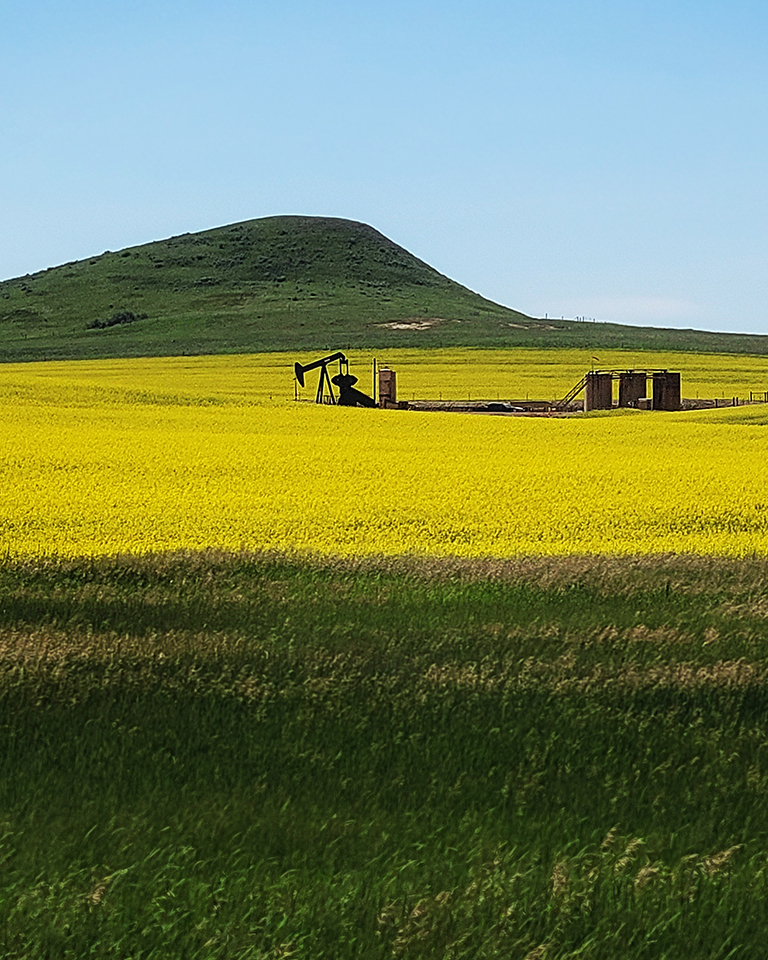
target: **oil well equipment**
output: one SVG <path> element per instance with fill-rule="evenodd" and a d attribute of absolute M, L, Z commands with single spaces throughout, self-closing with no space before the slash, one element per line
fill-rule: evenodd
<path fill-rule="evenodd" d="M 373 398 L 356 388 L 358 378 L 349 373 L 349 361 L 343 352 L 338 351 L 305 363 L 296 362 L 294 366 L 296 399 L 298 386 L 304 387 L 306 374 L 319 370 L 319 377 L 315 403 L 345 406 L 378 407 L 384 409 L 449 411 L 503 415 L 558 416 L 582 411 L 609 410 L 615 407 L 643 410 L 674 411 L 708 404 L 717 406 L 717 401 L 681 401 L 681 373 L 665 369 L 592 370 L 584 375 L 561 400 L 528 400 L 523 401 L 457 400 L 397 400 L 397 374 L 387 366 L 377 366 L 377 359 L 373 360 Z M 331 371 L 337 363 L 339 371 L 333 375 Z M 616 382 L 619 390 L 613 390 Z M 583 392 L 583 401 L 578 399 Z"/>
<path fill-rule="evenodd" d="M 294 371 L 296 380 L 300 386 L 304 387 L 306 373 L 316 369 L 320 369 L 320 375 L 315 402 L 319 404 L 371 407 L 376 406 L 375 400 L 354 387 L 359 378 L 349 373 L 349 361 L 342 352 L 337 352 L 305 364 L 295 362 Z M 338 373 L 331 378 L 327 368 L 338 361 Z M 334 385 L 338 390 L 338 398 L 334 390 Z"/>
<path fill-rule="evenodd" d="M 618 407 L 672 411 L 681 410 L 681 376 L 679 372 L 662 369 L 647 370 L 593 370 L 586 374 L 557 405 L 562 410 L 566 409 L 579 394 L 584 390 L 584 411 L 613 409 L 613 383 L 618 380 Z M 649 397 L 648 384 L 651 380 L 651 391 Z"/>

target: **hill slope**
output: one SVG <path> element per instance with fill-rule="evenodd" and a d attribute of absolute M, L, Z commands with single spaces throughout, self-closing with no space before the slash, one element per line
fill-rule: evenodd
<path fill-rule="evenodd" d="M 185 235 L 101 255 L 0 283 L 0 360 L 184 354 L 403 346 L 560 346 L 652 348 L 768 353 L 768 338 L 627 327 L 620 325 L 537 320 L 492 302 L 454 282 L 365 224 L 340 219 L 311 217 L 270 217 Z"/>

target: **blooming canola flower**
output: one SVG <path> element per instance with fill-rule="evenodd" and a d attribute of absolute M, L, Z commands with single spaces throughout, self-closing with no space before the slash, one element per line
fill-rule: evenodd
<path fill-rule="evenodd" d="M 7 365 L 0 369 L 0 549 L 9 556 L 92 555 L 184 549 L 273 550 L 349 555 L 406 554 L 504 557 L 525 554 L 691 552 L 739 555 L 768 552 L 768 497 L 765 493 L 768 407 L 761 405 L 701 412 L 613 414 L 559 419 L 519 418 L 341 408 L 292 402 L 291 356 L 263 355 Z M 516 364 L 549 364 L 551 391 L 565 393 L 581 360 L 562 350 L 560 367 L 524 351 L 422 353 L 410 352 L 394 357 L 400 379 L 423 396 L 477 389 L 477 364 L 508 372 Z M 726 369 L 742 393 L 768 380 L 768 364 L 761 358 L 692 358 L 689 376 L 680 357 L 666 364 L 712 392 Z M 501 396 L 513 395 L 514 387 L 499 381 Z"/>

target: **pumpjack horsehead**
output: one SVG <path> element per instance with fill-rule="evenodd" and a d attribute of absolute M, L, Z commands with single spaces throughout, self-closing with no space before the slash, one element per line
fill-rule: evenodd
<path fill-rule="evenodd" d="M 294 364 L 295 377 L 301 387 L 305 384 L 305 374 L 315 369 L 320 369 L 320 378 L 315 403 L 337 404 L 344 406 L 352 406 L 375 407 L 377 403 L 373 399 L 355 388 L 358 378 L 349 373 L 349 363 L 343 352 L 338 352 L 303 365 L 297 362 Z M 340 372 L 331 378 L 328 372 L 328 366 L 338 361 Z M 338 388 L 339 395 L 337 399 L 334 393 L 332 384 Z"/>

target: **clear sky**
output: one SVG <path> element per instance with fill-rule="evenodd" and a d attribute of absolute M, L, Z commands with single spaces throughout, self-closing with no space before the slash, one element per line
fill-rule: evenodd
<path fill-rule="evenodd" d="M 152 240 L 277 213 L 334 216 L 366 221 L 437 269 L 489 298 L 536 316 L 586 316 L 619 322 L 768 333 L 768 3 L 733 0 L 322 0 L 208 0 L 2 0 L 0 15 L 0 279 Z"/>

